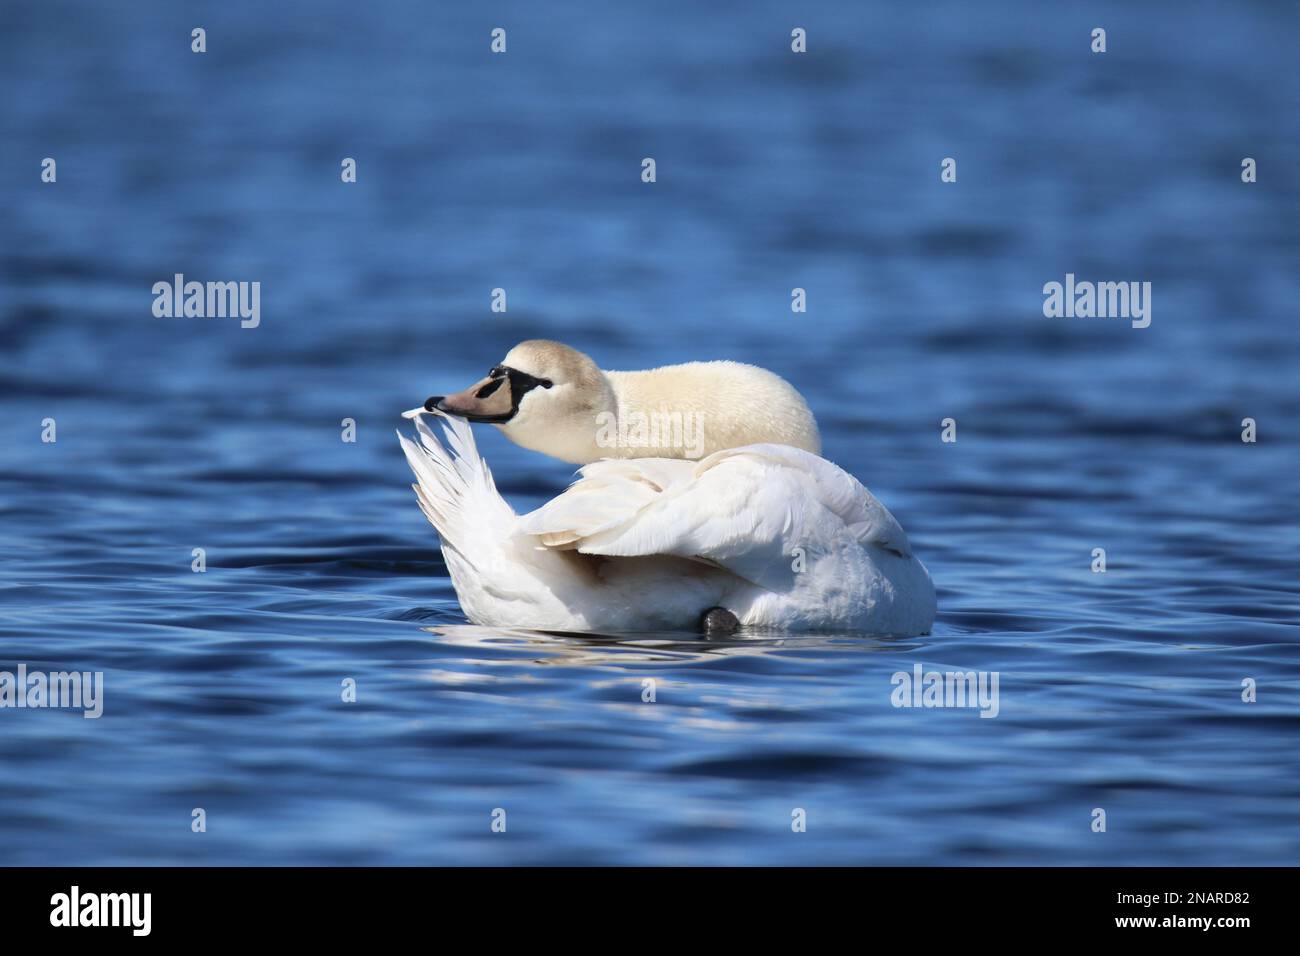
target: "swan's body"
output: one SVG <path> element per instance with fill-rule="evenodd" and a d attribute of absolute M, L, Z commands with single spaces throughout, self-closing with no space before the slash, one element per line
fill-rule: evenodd
<path fill-rule="evenodd" d="M 535 512 L 518 517 L 499 494 L 465 420 L 443 417 L 445 445 L 419 420 L 419 443 L 398 435 L 418 482 L 414 486 L 422 510 L 439 531 L 446 563 L 465 614 L 475 624 L 557 630 L 694 630 L 705 608 L 726 608 L 745 626 L 793 630 L 853 629 L 880 634 L 913 635 L 928 632 L 935 616 L 935 588 L 896 520 L 855 478 L 814 454 L 788 445 L 764 443 L 715 452 L 698 462 L 663 458 L 613 459 L 588 464 L 570 488 Z"/>

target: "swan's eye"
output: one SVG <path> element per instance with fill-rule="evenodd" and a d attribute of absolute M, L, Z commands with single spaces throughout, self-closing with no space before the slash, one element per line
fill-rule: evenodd
<path fill-rule="evenodd" d="M 538 383 L 541 387 L 549 389 L 553 386 L 553 382 L 549 379 L 539 379 Z"/>

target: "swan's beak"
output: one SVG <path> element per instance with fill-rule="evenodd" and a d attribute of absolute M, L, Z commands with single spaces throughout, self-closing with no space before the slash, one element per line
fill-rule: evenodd
<path fill-rule="evenodd" d="M 465 391 L 448 396 L 433 396 L 426 400 L 424 409 L 462 417 L 472 422 L 502 423 L 511 418 L 516 410 L 512 395 L 511 381 L 507 375 L 483 378 Z"/>

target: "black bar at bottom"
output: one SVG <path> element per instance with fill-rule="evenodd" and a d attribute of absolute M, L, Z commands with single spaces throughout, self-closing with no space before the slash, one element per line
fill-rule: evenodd
<path fill-rule="evenodd" d="M 0 868 L 0 925 L 6 942 L 31 938 L 52 942 L 75 935 L 79 943 L 138 938 L 203 944 L 284 939 L 295 944 L 365 942 L 405 933 L 433 941 L 460 930 L 482 934 L 486 943 L 517 932 L 525 943 L 584 938 L 598 932 L 611 945 L 638 939 L 652 945 L 665 945 L 664 930 L 678 924 L 713 930 L 732 942 L 778 930 L 816 935 L 842 930 L 865 942 L 877 931 L 903 930 L 943 936 L 950 930 L 1001 940 L 1094 937 L 1183 940 L 1193 935 L 1228 944 L 1249 939 L 1259 930 L 1281 931 L 1296 870 L 1276 868 L 1182 868 L 1028 869 L 1022 868 L 602 869 L 222 868 L 212 869 Z"/>

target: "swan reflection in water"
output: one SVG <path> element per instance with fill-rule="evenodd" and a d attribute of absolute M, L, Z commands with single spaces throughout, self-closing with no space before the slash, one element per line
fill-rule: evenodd
<path fill-rule="evenodd" d="M 738 657 L 791 656 L 809 652 L 877 653 L 907 653 L 925 645 L 916 639 L 873 636 L 849 632 L 800 634 L 772 631 L 746 631 L 724 635 L 703 635 L 695 632 L 671 631 L 613 634 L 490 627 L 468 624 L 446 624 L 422 628 L 447 645 L 476 649 L 519 650 L 533 663 L 590 666 L 632 664 L 684 664 Z"/>

